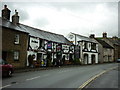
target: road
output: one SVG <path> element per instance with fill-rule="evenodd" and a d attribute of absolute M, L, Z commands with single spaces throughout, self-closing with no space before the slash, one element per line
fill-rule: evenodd
<path fill-rule="evenodd" d="M 109 64 L 102 64 L 94 65 L 78 66 L 66 67 L 62 67 L 54 69 L 47 70 L 35 71 L 25 72 L 19 73 L 15 73 L 13 77 L 9 78 L 3 78 L 2 87 L 3 88 L 79 88 L 81 85 L 92 77 L 104 71 L 114 67 L 116 67 L 119 65 L 116 63 L 111 63 Z"/>
<path fill-rule="evenodd" d="M 113 69 L 103 74 L 94 80 L 84 88 L 92 88 L 90 89 L 95 88 L 102 88 L 104 90 L 105 88 L 109 88 L 110 89 L 115 88 L 113 89 L 115 90 L 115 89 L 118 90 L 119 87 L 119 90 L 120 90 L 120 80 L 119 75 L 120 77 L 120 74 L 119 70 L 120 72 L 120 67 Z"/>

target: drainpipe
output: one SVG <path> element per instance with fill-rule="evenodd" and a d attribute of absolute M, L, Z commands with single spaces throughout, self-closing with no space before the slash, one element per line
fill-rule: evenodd
<path fill-rule="evenodd" d="M 75 46 L 76 44 L 76 33 L 75 35 Z"/>

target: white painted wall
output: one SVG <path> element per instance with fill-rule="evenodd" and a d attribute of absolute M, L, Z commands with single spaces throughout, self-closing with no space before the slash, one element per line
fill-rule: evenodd
<path fill-rule="evenodd" d="M 84 54 L 88 54 L 88 64 L 92 64 L 92 60 L 91 62 L 92 57 L 90 56 L 95 55 L 95 62 L 97 65 L 98 61 L 98 53 L 85 52 L 83 52 L 83 61 L 84 59 Z"/>
<path fill-rule="evenodd" d="M 36 61 L 37 57 L 37 53 L 33 51 L 27 51 L 27 67 L 29 65 L 28 58 L 29 55 L 35 55 L 35 57 L 34 61 Z"/>

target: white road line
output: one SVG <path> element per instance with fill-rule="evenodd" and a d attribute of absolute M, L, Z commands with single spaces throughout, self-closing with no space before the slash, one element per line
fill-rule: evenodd
<path fill-rule="evenodd" d="M 27 79 L 25 80 L 27 81 L 39 78 L 41 76 L 36 76 L 38 77 L 35 77 Z"/>
<path fill-rule="evenodd" d="M 51 75 L 49 74 L 45 74 L 44 77 Z"/>
<path fill-rule="evenodd" d="M 11 84 L 7 85 L 0 87 L 0 89 L 11 86 Z"/>
<path fill-rule="evenodd" d="M 62 73 L 72 71 L 70 70 L 66 70 L 64 71 L 60 71 L 57 73 Z"/>
<path fill-rule="evenodd" d="M 57 73 L 63 73 L 67 71 L 61 71 Z"/>

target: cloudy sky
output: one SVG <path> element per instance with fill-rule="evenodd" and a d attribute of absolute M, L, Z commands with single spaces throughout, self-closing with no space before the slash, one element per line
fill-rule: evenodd
<path fill-rule="evenodd" d="M 73 32 L 81 35 L 88 36 L 91 34 L 95 34 L 97 36 L 102 36 L 103 31 L 108 33 L 108 36 L 118 36 L 118 0 L 113 0 L 110 2 L 107 0 L 103 2 L 99 0 L 92 1 L 86 2 L 88 1 L 82 2 L 84 1 L 80 2 L 75 0 L 75 1 L 61 1 L 56 2 L 55 0 L 50 1 L 46 0 L 44 2 L 40 0 L 35 2 L 35 0 L 31 2 L 30 1 L 28 2 L 13 2 L 7 2 L 11 0 L 6 0 L 1 4 L 0 9 L 2 11 L 4 3 L 5 4 L 7 4 L 9 9 L 11 10 L 11 17 L 14 13 L 14 11 L 16 8 L 19 13 L 20 19 L 20 23 L 27 25 L 44 30 L 52 32 L 66 36 L 69 32 Z"/>

